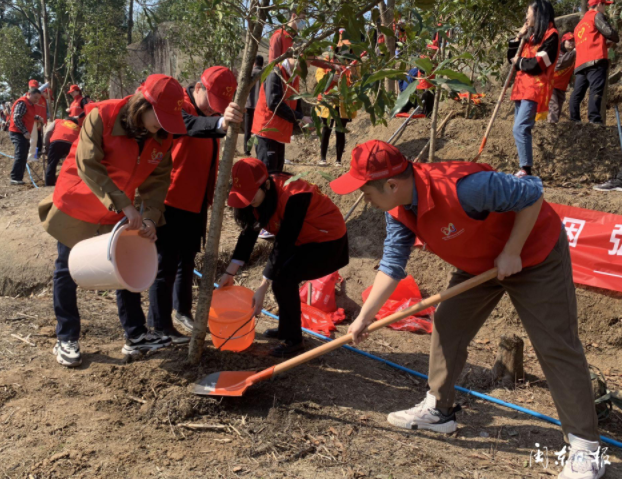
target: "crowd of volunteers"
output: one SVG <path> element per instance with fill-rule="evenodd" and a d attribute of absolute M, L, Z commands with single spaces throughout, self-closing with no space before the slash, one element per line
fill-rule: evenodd
<path fill-rule="evenodd" d="M 293 98 L 299 91 L 298 57 L 279 61 L 263 82 L 255 83 L 243 109 L 233 102 L 238 80 L 230 69 L 220 66 L 208 67 L 197 81 L 184 88 L 174 78 L 160 74 L 149 75 L 132 96 L 94 102 L 74 84 L 66 92 L 71 98 L 66 118 L 52 120 L 50 87 L 31 79 L 27 92 L 11 104 L 0 106 L 0 119 L 15 147 L 10 184 L 21 185 L 33 135 L 38 135 L 38 148 L 48 154 L 44 185 L 55 188 L 38 206 L 43 227 L 57 242 L 53 297 L 57 322 L 54 355 L 60 365 L 77 368 L 82 362 L 77 286 L 69 273 L 68 260 L 71 249 L 80 241 L 109 232 L 124 216 L 130 228 L 156 244 L 158 263 L 156 279 L 148 292 L 149 307 L 146 316 L 141 306 L 141 294 L 119 289 L 116 293 L 119 317 L 126 338 L 121 352 L 132 355 L 187 342 L 194 323 L 192 285 L 196 257 L 206 241 L 208 211 L 213 202 L 222 140 L 231 124 L 244 125 L 244 154 L 233 166 L 228 201 L 241 232 L 230 261 L 217 282 L 220 289 L 234 284 L 237 273 L 249 262 L 258 238 L 275 238 L 253 301 L 254 314 L 259 316 L 270 288 L 279 307 L 279 327 L 266 330 L 264 337 L 277 340 L 270 354 L 286 358 L 306 349 L 301 330 L 300 283 L 331 274 L 349 263 L 348 232 L 341 211 L 319 187 L 284 171 L 286 146 L 295 130 L 313 123 Z M 357 344 L 367 337 L 366 329 L 407 272 L 407 262 L 417 237 L 429 250 L 456 268 L 449 282 L 453 286 L 497 266 L 498 277 L 438 305 L 431 341 L 428 393 L 415 407 L 388 414 L 391 425 L 450 433 L 457 429 L 454 386 L 466 363 L 469 344 L 505 293 L 509 296 L 534 347 L 553 398 L 571 454 L 562 478 L 600 478 L 605 466 L 590 462 L 590 453 L 600 448 L 590 375 L 578 331 L 577 307 L 566 231 L 554 210 L 543 198 L 543 182 L 533 174 L 532 129 L 541 116 L 553 124 L 560 122 L 567 90 L 575 73 L 575 84 L 569 103 L 570 120 L 580 122 L 580 103 L 590 88 L 588 118 L 592 124 L 602 124 L 602 98 L 608 71 L 608 47 L 620 39 L 604 15 L 608 0 L 588 0 L 589 9 L 573 32 L 559 35 L 549 1 L 534 0 L 527 9 L 525 24 L 508 45 L 508 59 L 517 71 L 511 98 L 515 105 L 514 135 L 521 169 L 515 175 L 496 171 L 487 164 L 462 162 L 410 163 L 396 147 L 379 140 L 368 141 L 353 148 L 348 171 L 329 185 L 335 194 L 344 195 L 360 190 L 368 203 L 385 213 L 386 231 L 382 258 L 369 296 L 349 329 Z M 347 124 L 357 115 L 339 99 L 332 105 L 315 107 L 323 124 L 318 165 L 326 165 L 331 132 L 336 131 L 336 164 L 342 165 Z M 359 60 L 344 62 L 339 52 L 353 53 L 343 31 L 335 48 L 315 59 L 319 83 L 330 72 L 335 73 L 323 92 L 340 99 L 337 84 L 343 77 L 350 84 L 359 76 Z M 305 28 L 305 16 L 292 11 L 287 23 L 270 37 L 268 62 L 272 62 L 293 47 L 297 31 Z M 408 103 L 404 110 L 431 114 L 434 87 L 417 68 L 411 68 L 399 89 L 418 81 L 418 103 Z M 621 191 L 621 173 L 598 189 Z M 406 40 L 403 20 L 394 25 L 400 48 Z M 252 75 L 259 78 L 265 59 L 258 55 Z M 439 50 L 439 42 L 431 44 L 431 53 Z M 137 191 L 142 207 L 134 205 Z"/>

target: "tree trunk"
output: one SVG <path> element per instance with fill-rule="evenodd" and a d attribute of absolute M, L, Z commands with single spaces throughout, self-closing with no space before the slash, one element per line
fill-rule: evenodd
<path fill-rule="evenodd" d="M 383 1 L 379 2 L 379 6 L 382 25 L 387 28 L 393 31 L 395 0 L 387 0 L 387 4 Z M 396 39 L 395 35 L 387 36 L 389 35 L 385 35 L 385 43 L 391 59 L 395 55 L 396 43 Z M 385 88 L 387 92 L 397 93 L 397 83 L 395 79 L 385 78 Z"/>
<path fill-rule="evenodd" d="M 494 365 L 492 371 L 493 376 L 496 381 L 500 380 L 510 385 L 514 385 L 518 380 L 524 377 L 523 360 L 523 353 L 524 343 L 522 339 L 515 335 L 511 337 L 505 336 L 500 337 L 498 354 Z"/>
<path fill-rule="evenodd" d="M 441 86 L 439 85 L 435 87 L 435 92 L 433 110 L 431 120 L 430 143 L 428 162 L 430 163 L 434 162 L 434 153 L 436 149 L 436 128 L 438 115 L 438 111 L 441 95 Z M 439 62 L 443 61 L 445 46 L 445 37 L 441 42 L 439 49 Z"/>
<path fill-rule="evenodd" d="M 582 14 L 585 14 L 588 10 L 588 0 L 581 0 L 580 5 L 580 10 Z"/>
<path fill-rule="evenodd" d="M 468 98 L 465 116 L 466 119 L 469 119 L 469 117 L 471 109 L 472 102 L 471 101 L 471 93 L 468 93 Z M 472 66 L 472 72 L 471 70 L 470 80 L 473 86 L 474 76 L 475 78 L 476 59 L 474 59 Z"/>
<path fill-rule="evenodd" d="M 128 15 L 127 34 L 127 43 L 129 46 L 132 42 L 132 34 L 134 22 L 133 21 L 133 6 L 134 0 L 129 0 L 129 11 Z"/>
<path fill-rule="evenodd" d="M 51 69 L 50 46 L 49 34 L 48 27 L 48 16 L 47 11 L 46 0 L 40 0 L 41 8 L 41 22 L 42 44 L 42 49 L 44 68 L 44 77 L 45 81 L 51 81 L 52 74 Z"/>
<path fill-rule="evenodd" d="M 197 307 L 191 340 L 189 346 L 188 360 L 190 364 L 196 365 L 200 361 L 206 336 L 208 315 L 212 300 L 220 240 L 225 204 L 229 191 L 229 186 L 238 133 L 240 128 L 240 124 L 232 124 L 228 129 L 222 158 L 219 165 L 215 196 L 211 214 L 206 247 L 203 262 Z M 252 69 L 258 49 L 258 44 L 255 39 L 261 39 L 267 9 L 271 0 L 261 0 L 260 2 L 254 1 L 250 10 L 259 18 L 247 32 L 241 69 L 238 78 L 238 88 L 233 102 L 239 105 L 244 105 L 252 85 Z"/>
<path fill-rule="evenodd" d="M 60 26 L 58 21 L 57 24 L 57 28 L 55 37 L 55 41 L 52 67 L 51 71 L 51 75 L 49 79 L 50 83 L 50 91 L 54 97 L 54 98 L 58 98 L 60 95 L 56 92 L 57 88 L 57 78 L 56 73 L 58 53 L 59 49 L 60 37 Z M 50 120 L 54 120 L 56 113 L 56 108 L 57 102 L 53 102 L 54 108 L 50 108 Z"/>

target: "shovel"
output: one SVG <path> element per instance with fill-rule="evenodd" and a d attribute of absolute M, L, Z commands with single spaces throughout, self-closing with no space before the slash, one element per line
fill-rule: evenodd
<path fill-rule="evenodd" d="M 354 339 L 351 333 L 276 365 L 259 372 L 247 371 L 232 371 L 216 372 L 205 377 L 194 385 L 193 392 L 199 395 L 241 397 L 250 386 L 280 374 L 349 343 Z M 366 330 L 370 333 L 451 298 L 496 277 L 498 268 L 494 268 L 430 297 L 409 308 L 391 315 L 370 325 Z"/>
<path fill-rule="evenodd" d="M 476 162 L 479 158 L 483 151 L 486 145 L 488 136 L 492 128 L 493 124 L 505 95 L 506 92 L 515 73 L 516 69 L 515 64 L 513 64 L 510 70 L 500 95 L 497 103 L 492 114 L 491 118 L 484 135 L 478 153 L 472 160 L 472 162 Z M 522 53 L 523 47 L 525 43 L 525 38 L 522 38 L 519 46 L 517 52 L 517 57 Z"/>

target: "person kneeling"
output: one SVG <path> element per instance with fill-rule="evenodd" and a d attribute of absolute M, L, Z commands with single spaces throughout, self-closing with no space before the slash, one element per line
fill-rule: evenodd
<path fill-rule="evenodd" d="M 337 206 L 315 186 L 303 180 L 295 180 L 287 173 L 269 174 L 267 168 L 259 159 L 245 158 L 235 164 L 232 171 L 233 184 L 228 200 L 228 205 L 234 208 L 234 216 L 242 230 L 230 263 L 219 281 L 219 288 L 231 285 L 239 268 L 248 262 L 261 229 L 265 229 L 275 235 L 276 239 L 263 274 L 263 279 L 253 298 L 254 315 L 259 315 L 262 310 L 266 293 L 271 284 L 279 309 L 279 328 L 265 331 L 265 336 L 282 340 L 282 344 L 272 350 L 271 355 L 279 357 L 289 356 L 304 349 L 301 328 L 301 306 L 299 294 L 299 282 L 320 278 L 334 272 L 348 264 L 349 260 L 347 235 L 345 222 Z"/>

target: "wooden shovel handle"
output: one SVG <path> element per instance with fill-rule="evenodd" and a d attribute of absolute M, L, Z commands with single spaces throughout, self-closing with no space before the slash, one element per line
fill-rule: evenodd
<path fill-rule="evenodd" d="M 498 100 L 493 112 L 489 123 L 486 130 L 478 153 L 472 161 L 473 162 L 477 161 L 485 147 L 488 136 L 492 128 L 495 119 L 498 113 L 500 107 L 503 100 L 508 87 L 513 77 L 517 67 L 513 64 L 506 79 L 505 83 L 501 92 Z M 525 38 L 522 38 L 519 45 L 518 50 L 518 54 L 521 54 L 523 47 L 525 43 Z"/>
<path fill-rule="evenodd" d="M 416 313 L 462 293 L 470 289 L 496 277 L 498 272 L 496 267 L 481 274 L 430 297 L 409 308 L 391 315 L 381 320 L 375 322 L 367 328 L 367 332 L 372 332 L 410 316 Z M 348 334 L 279 364 L 274 367 L 273 375 L 281 373 L 311 360 L 351 342 L 353 338 L 352 334 Z"/>

